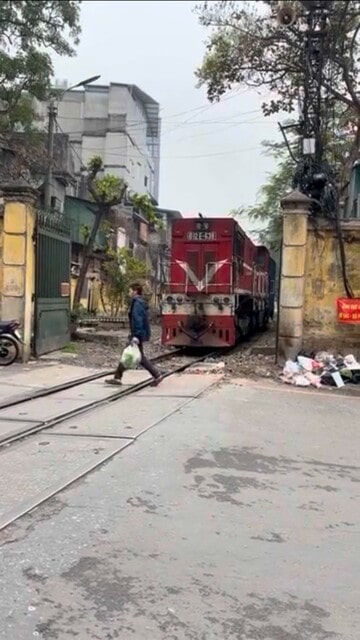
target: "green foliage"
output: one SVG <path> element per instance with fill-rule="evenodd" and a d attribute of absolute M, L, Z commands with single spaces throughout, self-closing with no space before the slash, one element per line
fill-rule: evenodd
<path fill-rule="evenodd" d="M 103 176 L 94 178 L 93 183 L 93 189 L 97 201 L 107 205 L 114 205 L 122 202 L 124 196 L 126 191 L 127 185 L 122 179 L 110 174 L 107 174 Z"/>
<path fill-rule="evenodd" d="M 76 309 L 80 302 L 82 290 L 98 230 L 102 227 L 110 244 L 114 230 L 108 220 L 112 206 L 124 203 L 127 190 L 127 185 L 122 179 L 110 174 L 101 175 L 103 168 L 103 162 L 101 156 L 94 156 L 87 165 L 88 173 L 87 186 L 92 197 L 99 207 L 86 244 L 84 259 L 81 267 L 74 294 L 73 305 Z M 143 272 L 140 268 L 140 264 L 123 249 L 114 253 L 110 249 L 104 269 L 106 276 L 106 294 L 111 303 L 112 313 L 121 306 L 128 281 L 126 275 L 142 277 Z M 146 195 L 132 194 L 131 199 L 132 206 L 142 213 L 150 223 L 158 224 L 150 199 Z"/>
<path fill-rule="evenodd" d="M 29 135 L 33 134 L 35 131 L 34 126 L 40 119 L 40 117 L 33 107 L 33 100 L 29 94 L 22 94 L 19 99 L 19 100 L 14 103 L 11 111 L 3 110 L 5 111 L 0 111 L 0 131 L 3 133 L 13 132 L 19 125 L 23 132 Z M 0 89 L 0 95 L 1 93 L 1 87 Z"/>
<path fill-rule="evenodd" d="M 133 194 L 130 198 L 131 203 L 135 210 L 136 210 L 142 214 L 150 224 L 159 225 L 161 221 L 156 217 L 154 207 L 151 200 L 148 195 Z"/>
<path fill-rule="evenodd" d="M 118 250 L 110 249 L 107 252 L 107 258 L 103 266 L 103 271 L 102 300 L 104 311 L 109 313 L 115 316 L 124 305 L 126 301 L 131 283 L 138 281 L 143 282 L 148 276 L 148 269 L 145 263 L 133 257 L 127 248 L 117 249 Z"/>
<path fill-rule="evenodd" d="M 123 179 L 111 174 L 99 175 L 103 170 L 103 159 L 99 156 L 93 156 L 90 160 L 87 166 L 88 171 L 89 171 L 88 184 L 90 192 L 96 202 L 107 207 L 113 206 L 122 202 L 126 192 L 127 185 Z"/>
<path fill-rule="evenodd" d="M 85 245 L 88 241 L 90 236 L 90 230 L 88 225 L 84 224 L 80 225 L 80 233 L 83 239 Z"/>
<path fill-rule="evenodd" d="M 106 174 L 100 177 L 98 175 L 103 169 L 103 162 L 101 156 L 94 156 L 89 162 L 87 168 L 89 172 L 89 186 L 94 199 L 98 202 L 109 206 L 119 204 L 123 201 L 127 191 L 127 184 L 122 179 L 110 174 Z M 131 204 L 136 211 L 143 215 L 148 222 L 158 228 L 162 228 L 162 221 L 156 216 L 154 207 L 149 196 L 145 194 L 132 193 L 129 198 Z"/>
<path fill-rule="evenodd" d="M 100 228 L 105 237 L 108 241 L 113 237 L 116 231 L 116 227 L 115 229 L 114 226 L 110 221 L 105 219 L 106 220 L 102 220 Z"/>
<path fill-rule="evenodd" d="M 83 318 L 87 316 L 87 311 L 85 307 L 81 304 L 80 303 L 78 304 L 73 306 L 70 316 L 73 323 L 76 323 Z"/>
<path fill-rule="evenodd" d="M 63 353 L 72 354 L 77 354 L 78 348 L 77 344 L 73 342 L 70 342 L 61 349 L 61 350 Z"/>
<path fill-rule="evenodd" d="M 100 171 L 103 169 L 103 161 L 101 157 L 102 156 L 98 156 L 94 155 L 89 161 L 87 167 L 90 172 L 95 175 Z"/>
<path fill-rule="evenodd" d="M 288 144 L 293 155 L 293 159 L 284 141 L 277 142 L 263 141 L 264 153 L 276 160 L 276 169 L 267 175 L 267 180 L 260 190 L 256 204 L 246 208 L 242 207 L 230 213 L 238 218 L 241 225 L 241 217 L 245 216 L 258 225 L 254 231 L 258 234 L 259 242 L 266 245 L 272 252 L 278 252 L 281 244 L 282 222 L 280 202 L 285 195 L 291 191 L 293 178 L 298 154 L 298 145 L 295 128 L 292 135 L 288 136 Z M 353 138 L 347 132 L 349 126 L 354 120 L 353 113 L 349 108 L 343 109 L 338 107 L 333 114 L 333 130 L 325 129 L 322 141 L 325 155 L 336 171 L 338 185 L 340 192 L 347 182 L 349 172 L 346 168 L 353 148 Z M 286 124 L 295 124 L 289 120 Z"/>
<path fill-rule="evenodd" d="M 276 18 L 280 3 L 276 0 L 265 0 L 261 2 L 240 2 L 224 0 L 218 1 L 202 2 L 196 9 L 201 24 L 211 29 L 211 34 L 207 42 L 207 51 L 202 64 L 196 73 L 200 85 L 206 85 L 209 101 L 216 101 L 231 88 L 239 86 L 254 87 L 265 90 L 271 97 L 262 104 L 265 115 L 283 110 L 290 112 L 296 109 L 300 86 L 303 76 L 303 43 L 304 9 L 301 2 L 290 0 L 287 4 L 292 4 L 298 16 L 295 24 L 289 28 L 280 27 Z M 327 0 L 328 19 L 324 47 L 325 53 L 323 67 L 331 70 L 331 77 L 324 73 L 323 86 L 332 97 L 350 107 L 360 116 L 360 99 L 358 91 L 358 75 L 360 70 L 359 35 L 360 2 L 356 0 Z M 315 67 L 311 70 L 316 73 Z"/>
<path fill-rule="evenodd" d="M 281 244 L 282 222 L 280 203 L 285 194 L 291 190 L 291 183 L 293 176 L 294 166 L 290 159 L 284 152 L 284 157 L 278 163 L 276 170 L 271 174 L 269 174 L 267 182 L 261 187 L 256 204 L 250 207 L 241 208 L 230 213 L 239 219 L 241 225 L 241 217 L 245 215 L 257 224 L 255 230 L 258 235 L 259 242 L 266 245 L 271 251 L 276 252 L 279 250 Z"/>
<path fill-rule="evenodd" d="M 3 131 L 10 130 L 17 124 L 28 125 L 34 115 L 31 100 L 23 98 L 25 93 L 40 100 L 45 98 L 50 88 L 50 82 L 53 71 L 50 52 L 63 56 L 72 56 L 75 52 L 71 44 L 77 44 L 80 31 L 79 21 L 80 11 L 80 1 L 76 0 L 63 1 L 59 0 L 32 1 L 26 0 L 2 0 L 0 4 L 0 40 L 1 44 L 0 57 L 0 126 Z"/>

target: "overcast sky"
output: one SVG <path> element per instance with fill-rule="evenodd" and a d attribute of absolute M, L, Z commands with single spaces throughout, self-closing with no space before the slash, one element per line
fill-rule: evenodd
<path fill-rule="evenodd" d="M 101 74 L 99 83 L 120 82 L 136 84 L 160 103 L 162 124 L 160 183 L 160 206 L 181 210 L 184 215 L 201 212 L 210 215 L 227 215 L 231 209 L 253 204 L 259 188 L 273 167 L 272 160 L 261 153 L 261 140 L 278 138 L 276 119 L 270 120 L 262 116 L 260 109 L 262 99 L 256 92 L 242 89 L 227 95 L 219 105 L 211 105 L 207 102 L 205 89 L 196 89 L 194 73 L 205 51 L 204 40 L 207 35 L 192 12 L 195 2 L 171 0 L 159 1 L 95 1 L 82 3 L 82 34 L 77 56 L 72 59 L 55 59 L 56 78 L 74 83 L 92 75 Z"/>

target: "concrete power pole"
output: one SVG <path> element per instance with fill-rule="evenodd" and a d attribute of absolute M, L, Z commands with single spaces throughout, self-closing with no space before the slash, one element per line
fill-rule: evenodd
<path fill-rule="evenodd" d="M 47 151 L 47 169 L 45 181 L 45 190 L 44 203 L 46 211 L 50 211 L 51 207 L 52 186 L 53 172 L 54 143 L 55 124 L 57 113 L 57 108 L 54 96 L 50 100 L 48 108 L 48 128 Z"/>

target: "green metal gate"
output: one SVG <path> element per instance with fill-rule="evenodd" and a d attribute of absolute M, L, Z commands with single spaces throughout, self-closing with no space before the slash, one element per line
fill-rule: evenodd
<path fill-rule="evenodd" d="M 71 251 L 70 230 L 69 223 L 63 215 L 55 212 L 38 212 L 37 217 L 35 241 L 36 269 L 34 323 L 34 350 L 36 356 L 64 347 L 70 340 L 70 272 Z"/>

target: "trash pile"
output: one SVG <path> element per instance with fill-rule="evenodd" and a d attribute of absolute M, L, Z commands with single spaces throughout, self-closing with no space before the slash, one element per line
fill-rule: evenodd
<path fill-rule="evenodd" d="M 194 367 L 187 368 L 187 373 L 192 374 L 222 374 L 225 367 L 225 363 L 221 361 L 216 361 L 210 357 L 204 362 Z"/>
<path fill-rule="evenodd" d="M 286 361 L 281 378 L 284 383 L 302 387 L 307 387 L 312 386 L 319 388 L 324 385 L 329 386 L 334 386 L 338 388 L 344 387 L 346 383 L 360 384 L 360 364 L 352 354 L 345 356 L 335 356 L 329 353 L 323 351 L 318 353 L 313 357 L 299 355 L 296 361 Z"/>

